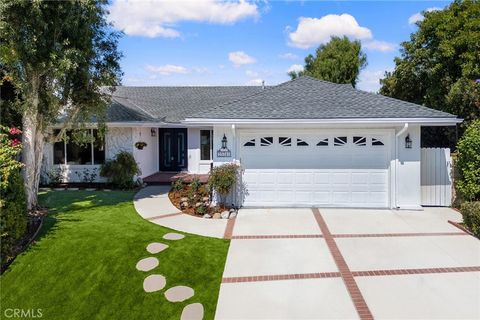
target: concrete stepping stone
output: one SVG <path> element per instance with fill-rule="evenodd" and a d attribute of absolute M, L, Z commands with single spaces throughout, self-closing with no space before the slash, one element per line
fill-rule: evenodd
<path fill-rule="evenodd" d="M 136 264 L 136 269 L 140 271 L 149 271 L 155 268 L 159 265 L 159 261 L 157 258 L 153 257 L 149 257 L 141 260 Z"/>
<path fill-rule="evenodd" d="M 194 303 L 186 306 L 184 308 L 181 315 L 181 320 L 201 320 L 203 319 L 204 311 L 203 305 L 200 303 Z"/>
<path fill-rule="evenodd" d="M 148 276 L 144 279 L 143 286 L 145 292 L 154 292 L 160 290 L 161 290 L 165 287 L 166 283 L 166 281 L 165 277 L 161 275 L 154 274 Z"/>
<path fill-rule="evenodd" d="M 192 288 L 185 286 L 176 286 L 169 289 L 165 292 L 165 296 L 168 301 L 173 302 L 181 302 L 186 300 L 190 298 L 194 295 L 194 291 Z"/>
<path fill-rule="evenodd" d="M 175 233 L 168 233 L 164 235 L 163 238 L 167 240 L 179 240 L 184 238 L 185 236 L 181 234 Z"/>
<path fill-rule="evenodd" d="M 146 249 L 149 253 L 154 254 L 158 253 L 168 248 L 168 245 L 161 243 L 154 242 L 149 244 Z"/>

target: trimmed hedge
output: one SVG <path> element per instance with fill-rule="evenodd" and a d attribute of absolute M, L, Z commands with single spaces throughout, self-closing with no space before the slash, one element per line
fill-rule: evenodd
<path fill-rule="evenodd" d="M 473 202 L 466 202 L 461 205 L 461 213 L 463 217 L 463 221 L 465 225 L 475 236 L 480 238 L 480 201 Z"/>
<path fill-rule="evenodd" d="M 463 136 L 457 145 L 458 158 L 455 164 L 460 175 L 460 179 L 456 183 L 456 188 L 460 193 L 463 199 L 467 201 L 475 201 L 480 200 L 480 119 L 471 123 L 466 130 Z"/>
<path fill-rule="evenodd" d="M 8 180 L 8 184 L 1 195 L 4 204 L 0 209 L 0 223 L 1 245 L 1 255 L 2 259 L 1 263 L 3 264 L 13 258 L 13 250 L 18 241 L 26 232 L 28 222 L 27 217 L 26 195 L 25 194 L 23 179 L 19 171 L 13 171 Z"/>

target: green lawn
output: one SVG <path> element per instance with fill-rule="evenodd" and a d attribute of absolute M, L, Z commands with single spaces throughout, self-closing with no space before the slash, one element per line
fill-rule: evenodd
<path fill-rule="evenodd" d="M 205 309 L 205 319 L 213 319 L 229 243 L 229 241 L 186 234 L 184 239 L 176 241 L 163 240 L 162 236 L 170 230 L 144 220 L 135 212 L 132 201 L 134 192 L 58 191 L 41 194 L 41 204 L 50 208 L 50 213 L 35 244 L 17 258 L 1 278 L 1 315 L 6 308 L 42 309 L 43 319 L 178 319 L 184 306 L 190 303 L 201 302 Z M 138 272 L 134 266 L 141 258 L 152 256 L 145 249 L 148 244 L 155 241 L 169 244 L 169 248 L 155 256 L 159 258 L 160 265 L 150 272 Z M 176 285 L 186 285 L 195 289 L 195 296 L 183 303 L 169 303 L 164 296 L 165 290 Z M 167 278 L 167 285 L 164 290 L 152 293 L 144 293 L 143 282 L 146 275 L 159 272 Z"/>

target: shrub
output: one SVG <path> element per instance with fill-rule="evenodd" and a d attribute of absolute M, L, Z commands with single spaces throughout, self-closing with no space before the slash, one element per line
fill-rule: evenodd
<path fill-rule="evenodd" d="M 1 125 L 0 130 L 0 245 L 1 243 L 0 255 L 2 258 L 2 265 L 7 260 L 12 259 L 12 252 L 15 245 L 25 232 L 27 227 L 27 211 L 25 191 L 22 177 L 20 173 L 20 169 L 23 165 L 16 159 L 21 150 L 21 146 L 19 138 L 21 131 L 15 128 L 7 128 Z"/>
<path fill-rule="evenodd" d="M 27 227 L 27 213 L 26 198 L 23 179 L 19 171 L 14 171 L 9 177 L 8 185 L 1 193 L 3 204 L 0 210 L 0 218 L 1 250 L 2 264 L 11 259 L 13 256 L 12 252 L 15 245 L 24 234 Z"/>
<path fill-rule="evenodd" d="M 480 200 L 480 120 L 473 121 L 466 130 L 463 136 L 457 145 L 458 158 L 457 159 L 456 166 L 460 177 L 456 183 L 456 186 L 463 199 L 468 200 L 466 201 Z"/>
<path fill-rule="evenodd" d="M 172 187 L 173 191 L 178 192 L 182 190 L 183 190 L 185 183 L 183 179 L 181 178 L 177 178 L 176 180 L 172 182 Z"/>
<path fill-rule="evenodd" d="M 140 174 L 141 172 L 136 161 L 131 153 L 125 151 L 121 151 L 116 155 L 114 159 L 106 161 L 101 167 L 100 174 L 102 177 L 106 177 L 109 182 L 113 184 L 113 186 L 122 189 L 128 189 L 134 187 L 134 176 Z"/>
<path fill-rule="evenodd" d="M 467 202 L 463 203 L 460 209 L 463 217 L 463 221 L 465 225 L 475 236 L 480 237 L 480 201 L 473 202 Z"/>
<path fill-rule="evenodd" d="M 196 194 L 198 192 L 201 185 L 200 179 L 196 176 L 194 176 L 189 186 L 192 191 Z"/>
<path fill-rule="evenodd" d="M 231 163 L 233 164 L 226 164 L 213 168 L 210 174 L 208 182 L 209 188 L 219 194 L 221 199 L 221 203 L 225 204 L 225 198 L 231 191 L 237 180 L 238 165 Z"/>

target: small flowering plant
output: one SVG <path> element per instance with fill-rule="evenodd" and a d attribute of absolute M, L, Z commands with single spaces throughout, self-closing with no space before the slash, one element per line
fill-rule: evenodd
<path fill-rule="evenodd" d="M 21 130 L 14 128 L 9 128 L 4 126 L 0 126 L 0 190 L 4 190 L 7 186 L 9 177 L 12 172 L 21 168 L 23 164 L 17 160 L 17 157 L 21 151 Z"/>

